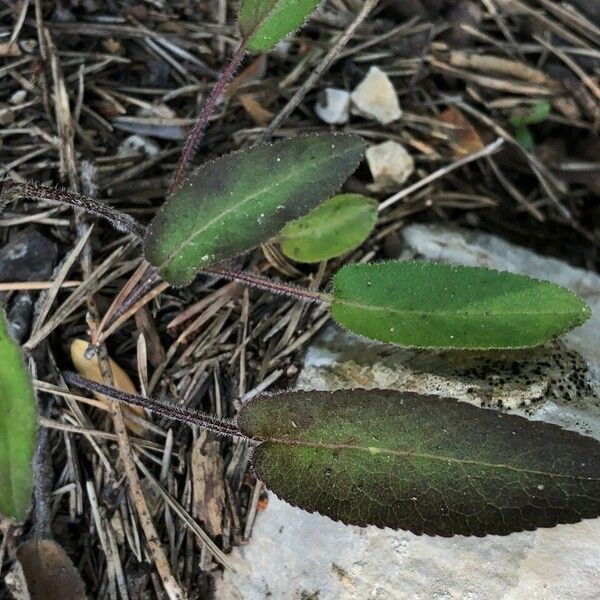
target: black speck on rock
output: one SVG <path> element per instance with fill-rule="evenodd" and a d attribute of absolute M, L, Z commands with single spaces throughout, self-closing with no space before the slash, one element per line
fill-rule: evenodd
<path fill-rule="evenodd" d="M 11 239 L 4 247 L 0 248 L 0 282 L 9 282 L 14 281 L 18 282 L 46 280 L 50 277 L 57 258 L 57 249 L 54 243 L 35 230 L 27 230 L 21 232 Z"/>

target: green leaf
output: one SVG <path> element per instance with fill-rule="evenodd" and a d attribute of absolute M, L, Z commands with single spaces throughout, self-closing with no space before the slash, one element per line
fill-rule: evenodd
<path fill-rule="evenodd" d="M 529 110 L 523 111 L 515 111 L 510 117 L 510 123 L 517 129 L 525 127 L 528 125 L 538 124 L 546 120 L 549 116 L 551 112 L 551 104 L 547 101 L 539 101 L 532 106 Z"/>
<path fill-rule="evenodd" d="M 242 408 L 237 420 L 242 432 L 260 442 L 251 460 L 257 476 L 272 491 L 290 504 L 355 526 L 375 525 L 432 535 L 501 535 L 600 516 L 600 443 L 594 439 L 545 423 L 483 409 L 451 399 L 385 390 L 348 390 L 333 392 L 297 392 L 257 397 Z"/>
<path fill-rule="evenodd" d="M 336 191 L 357 166 L 364 152 L 365 144 L 358 135 L 314 134 L 229 154 L 199 167 L 182 183 L 178 192 L 167 200 L 149 227 L 145 244 L 146 259 L 159 269 L 164 280 L 176 285 L 184 285 L 191 282 L 199 269 L 232 257 L 265 242 L 279 232 L 285 224 L 304 215 Z"/>
<path fill-rule="evenodd" d="M 530 130 L 527 126 L 520 126 L 515 128 L 515 137 L 520 146 L 529 152 L 533 151 L 535 144 L 532 134 Z"/>
<path fill-rule="evenodd" d="M 29 508 L 33 483 L 33 476 L 31 463 L 36 445 L 37 421 L 37 408 L 35 395 L 18 346 L 9 338 L 4 311 L 0 310 L 0 513 L 19 521 L 24 521 Z"/>
<path fill-rule="evenodd" d="M 239 15 L 239 22 L 242 36 L 246 43 L 248 50 L 258 52 L 267 51 L 290 33 L 300 27 L 319 4 L 321 0 L 242 0 Z"/>
<path fill-rule="evenodd" d="M 290 258 L 299 262 L 312 263 L 339 256 L 360 246 L 373 230 L 377 220 L 378 201 L 358 194 L 343 194 L 331 198 L 302 218 L 286 225 L 279 237 L 283 253 Z"/>
<path fill-rule="evenodd" d="M 426 262 L 387 262 L 376 264 L 346 266 L 335 275 L 332 315 L 339 324 L 365 337 L 407 347 L 459 349 L 487 349 L 520 348 L 538 345 L 583 323 L 590 315 L 590 309 L 578 296 L 555 284 L 519 275 L 476 267 L 453 266 Z"/>

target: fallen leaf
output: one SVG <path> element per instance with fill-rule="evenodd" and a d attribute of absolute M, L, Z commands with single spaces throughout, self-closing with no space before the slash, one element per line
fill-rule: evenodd
<path fill-rule="evenodd" d="M 21 566 L 31 600 L 81 600 L 86 598 L 84 583 L 72 562 L 62 547 L 50 540 L 31 540 L 18 547 L 17 556 Z"/>
<path fill-rule="evenodd" d="M 71 344 L 70 352 L 72 361 L 77 371 L 83 376 L 98 383 L 104 383 L 97 355 L 93 355 L 90 359 L 85 355 L 89 347 L 88 342 L 80 339 L 75 339 Z M 110 366 L 115 388 L 121 391 L 133 394 L 138 394 L 135 386 L 125 371 L 111 359 L 109 359 Z M 144 426 L 127 418 L 127 413 L 134 414 L 138 417 L 144 419 L 146 418 L 145 413 L 143 408 L 129 406 L 124 409 L 124 414 L 127 426 L 130 431 L 137 435 L 141 435 L 145 433 L 146 429 Z M 98 400 L 110 406 L 110 399 L 103 395 L 95 393 L 95 396 Z"/>
<path fill-rule="evenodd" d="M 263 107 L 253 94 L 244 94 L 240 96 L 240 102 L 246 111 L 257 125 L 262 126 L 266 126 L 273 118 L 273 113 Z"/>
<path fill-rule="evenodd" d="M 463 115 L 457 108 L 451 106 L 439 115 L 439 119 L 446 124 L 455 128 L 447 131 L 454 154 L 458 157 L 468 155 L 476 152 L 482 149 L 485 145 L 474 127 Z"/>
<path fill-rule="evenodd" d="M 264 76 L 266 72 L 267 61 L 267 57 L 265 54 L 261 54 L 253 61 L 236 77 L 229 84 L 224 94 L 225 97 L 231 98 L 243 87 L 253 82 L 260 81 Z"/>

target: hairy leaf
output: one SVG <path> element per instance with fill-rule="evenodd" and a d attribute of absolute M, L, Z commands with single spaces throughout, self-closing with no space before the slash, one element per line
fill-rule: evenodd
<path fill-rule="evenodd" d="M 287 35 L 301 26 L 311 13 L 319 4 L 321 0 L 242 0 L 239 13 L 239 22 L 242 36 L 246 43 L 248 50 L 259 52 L 267 51 Z"/>
<path fill-rule="evenodd" d="M 355 135 L 316 134 L 304 136 L 229 154 L 199 167 L 181 186 L 178 192 L 167 200 L 149 227 L 145 245 L 145 252 L 148 262 L 159 268 L 162 278 L 175 285 L 184 285 L 191 282 L 199 269 L 232 257 L 266 241 L 280 231 L 286 223 L 304 215 L 336 191 L 357 166 L 363 154 L 365 146 L 361 138 Z"/>
<path fill-rule="evenodd" d="M 475 407 L 455 400 L 387 390 L 346 390 L 334 392 L 304 391 L 257 397 L 243 407 L 237 421 L 242 431 L 260 442 L 252 458 L 255 474 L 278 496 L 295 506 L 350 524 L 406 529 L 415 533 L 443 536 L 505 534 L 600 516 L 600 442 L 553 425 Z"/>
<path fill-rule="evenodd" d="M 0 513 L 19 521 L 23 521 L 28 512 L 33 482 L 32 461 L 36 443 L 37 423 L 37 409 L 35 395 L 19 348 L 8 335 L 4 311 L 0 310 Z"/>
<path fill-rule="evenodd" d="M 515 111 L 510 118 L 510 123 L 516 128 L 522 128 L 528 125 L 539 124 L 546 120 L 549 116 L 551 112 L 551 106 L 549 102 L 544 100 L 536 103 L 528 110 L 522 111 Z"/>
<path fill-rule="evenodd" d="M 566 289 L 550 282 L 536 280 L 525 276 L 475 267 L 454 266 L 423 262 L 388 262 L 368 265 L 348 265 L 335 275 L 332 315 L 338 323 L 354 332 L 373 339 L 408 347 L 474 349 L 522 348 L 538 345 L 583 323 L 590 316 L 590 309 L 580 298 Z"/>
<path fill-rule="evenodd" d="M 339 256 L 356 248 L 369 236 L 377 221 L 377 201 L 359 194 L 343 194 L 331 198 L 302 218 L 286 225 L 279 237 L 283 254 L 299 262 L 313 263 Z"/>

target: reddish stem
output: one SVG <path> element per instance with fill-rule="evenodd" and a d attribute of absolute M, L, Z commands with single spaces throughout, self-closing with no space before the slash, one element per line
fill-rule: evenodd
<path fill-rule="evenodd" d="M 197 425 L 219 435 L 228 435 L 246 438 L 232 420 L 223 419 L 191 409 L 173 404 L 124 392 L 82 377 L 74 372 L 65 372 L 64 376 L 65 382 L 90 392 L 107 396 L 118 401 L 144 408 L 160 415 L 192 425 Z"/>
<path fill-rule="evenodd" d="M 108 221 L 114 228 L 123 233 L 128 233 L 143 239 L 145 228 L 132 217 L 115 209 L 103 202 L 83 195 L 58 188 L 47 187 L 31 182 L 21 183 L 7 179 L 0 181 L 0 194 L 7 194 L 11 199 L 22 198 L 29 198 L 37 200 L 42 200 L 65 204 L 81 209 L 90 214 Z"/>
<path fill-rule="evenodd" d="M 239 271 L 233 271 L 228 269 L 215 267 L 201 269 L 201 272 L 208 275 L 213 275 L 235 281 L 261 289 L 276 294 L 282 295 L 306 302 L 313 302 L 323 304 L 330 304 L 331 300 L 329 296 L 320 292 L 299 286 L 284 283 L 280 281 L 272 280 L 262 276 L 247 272 Z"/>
<path fill-rule="evenodd" d="M 216 84 L 204 105 L 200 114 L 188 136 L 184 144 L 180 158 L 176 168 L 169 192 L 169 196 L 177 191 L 188 169 L 191 162 L 194 158 L 199 144 L 203 137 L 208 124 L 209 119 L 213 113 L 219 99 L 239 67 L 245 55 L 246 50 L 243 42 L 234 53 L 229 63 L 219 77 Z"/>

